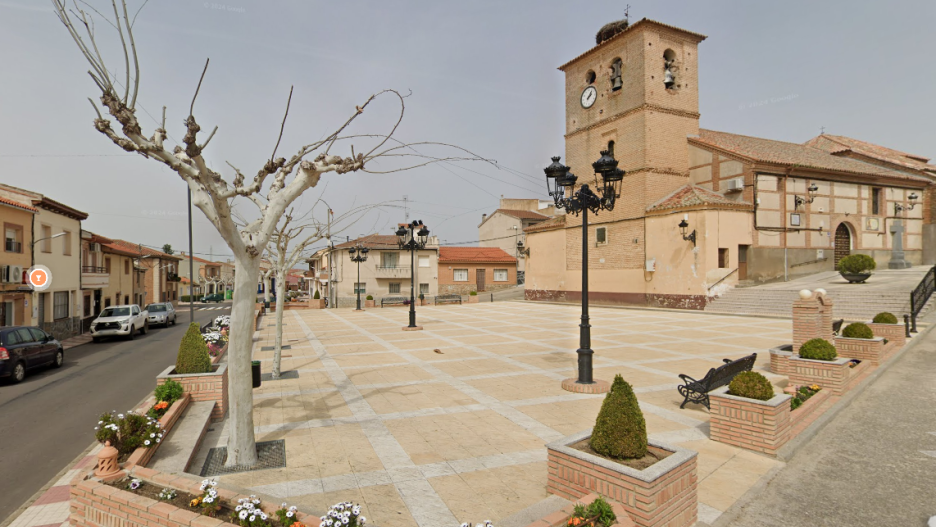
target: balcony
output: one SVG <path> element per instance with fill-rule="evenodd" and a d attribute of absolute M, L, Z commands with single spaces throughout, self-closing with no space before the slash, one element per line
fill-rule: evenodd
<path fill-rule="evenodd" d="M 408 266 L 377 266 L 375 269 L 375 277 L 379 279 L 409 278 L 411 274 L 411 268 Z"/>
<path fill-rule="evenodd" d="M 109 283 L 109 273 L 105 267 L 89 266 L 81 266 L 82 274 L 81 278 L 82 282 L 82 288 L 89 289 L 98 289 L 108 287 Z"/>

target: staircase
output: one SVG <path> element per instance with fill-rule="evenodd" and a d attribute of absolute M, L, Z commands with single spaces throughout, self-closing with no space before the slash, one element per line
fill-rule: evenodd
<path fill-rule="evenodd" d="M 834 302 L 833 315 L 836 319 L 843 318 L 849 321 L 869 321 L 878 313 L 886 311 L 895 314 L 902 323 L 904 314 L 910 314 L 910 291 L 897 290 L 893 291 L 883 291 L 879 289 L 869 289 L 856 285 L 851 288 L 833 289 L 828 290 L 828 295 Z M 797 290 L 773 289 L 758 287 L 734 288 L 722 296 L 714 299 L 707 304 L 703 311 L 713 313 L 792 317 L 792 303 L 799 298 Z M 918 318 L 922 318 L 934 305 L 935 294 L 927 303 Z"/>

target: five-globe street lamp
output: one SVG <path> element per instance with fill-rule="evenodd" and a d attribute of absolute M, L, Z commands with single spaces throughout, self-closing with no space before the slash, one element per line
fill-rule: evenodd
<path fill-rule="evenodd" d="M 625 172 L 617 167 L 618 161 L 606 150 L 601 152 L 601 156 L 592 166 L 596 174 L 601 177 L 601 182 L 595 181 L 600 187 L 594 191 L 585 183 L 575 190 L 577 177 L 570 172 L 568 167 L 559 163 L 560 157 L 552 157 L 552 163 L 545 170 L 549 195 L 553 197 L 556 207 L 575 215 L 582 214 L 582 297 L 580 332 L 580 346 L 578 350 L 578 377 L 575 384 L 594 384 L 593 375 L 593 356 L 594 352 L 591 348 L 588 302 L 588 210 L 595 214 L 602 210 L 613 210 L 616 200 L 620 195 L 621 185 Z"/>
<path fill-rule="evenodd" d="M 357 281 L 355 285 L 355 289 L 357 297 L 356 306 L 356 311 L 362 311 L 361 305 L 360 286 L 360 263 L 367 260 L 367 254 L 370 249 L 364 246 L 359 241 L 356 246 L 349 249 L 350 257 L 351 261 L 357 263 Z"/>
<path fill-rule="evenodd" d="M 415 305 L 415 251 L 424 249 L 428 240 L 429 230 L 424 226 L 422 221 L 418 220 L 406 225 L 402 225 L 394 232 L 398 238 L 398 244 L 400 249 L 411 251 L 411 296 L 410 301 L 409 324 L 405 329 L 413 330 L 420 329 L 416 324 Z"/>

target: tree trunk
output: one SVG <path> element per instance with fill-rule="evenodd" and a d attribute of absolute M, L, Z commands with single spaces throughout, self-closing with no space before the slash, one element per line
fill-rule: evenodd
<path fill-rule="evenodd" d="M 280 377 L 281 369 L 282 342 L 283 326 L 283 317 L 286 281 L 284 272 L 276 272 L 276 327 L 274 357 L 272 373 L 272 378 L 276 379 Z"/>
<path fill-rule="evenodd" d="M 258 460 L 254 434 L 251 366 L 254 326 L 253 316 L 256 297 L 254 292 L 259 276 L 259 259 L 235 253 L 236 271 L 231 317 L 228 357 L 229 434 L 226 465 L 254 465 Z"/>

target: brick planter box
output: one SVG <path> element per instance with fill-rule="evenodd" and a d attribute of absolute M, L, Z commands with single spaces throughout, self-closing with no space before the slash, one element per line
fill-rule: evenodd
<path fill-rule="evenodd" d="M 770 349 L 770 372 L 781 375 L 788 375 L 790 370 L 789 361 L 793 354 L 791 345 L 787 346 L 782 346 Z"/>
<path fill-rule="evenodd" d="M 229 346 L 229 342 L 227 342 L 220 351 L 217 356 L 212 357 L 212 364 L 213 364 L 217 365 L 221 360 L 223 358 L 227 351 Z"/>
<path fill-rule="evenodd" d="M 805 359 L 794 355 L 790 360 L 790 370 L 788 375 L 790 383 L 798 385 L 808 385 L 817 384 L 825 390 L 830 390 L 835 395 L 842 395 L 847 389 L 852 372 L 849 363 L 849 358 L 840 357 L 832 361 L 824 361 Z M 863 361 L 861 365 L 867 365 Z"/>
<path fill-rule="evenodd" d="M 70 506 L 69 525 L 79 527 L 154 527 L 158 526 L 231 527 L 235 525 L 224 521 L 219 517 L 211 518 L 199 514 L 188 508 L 180 508 L 168 503 L 160 502 L 126 490 L 106 485 L 95 478 L 82 474 L 73 479 L 70 489 Z M 200 496 L 200 480 L 193 477 L 171 476 L 141 467 L 136 467 L 126 472 L 128 477 L 141 479 L 144 484 L 174 489 L 178 492 L 185 492 Z M 237 499 L 247 497 L 225 489 L 219 484 L 218 489 L 219 496 L 228 503 L 236 505 Z M 299 511 L 296 517 L 306 525 L 317 527 L 320 523 L 317 517 Z M 274 511 L 279 505 L 279 500 L 261 497 L 265 512 L 272 516 Z"/>
<path fill-rule="evenodd" d="M 819 409 L 822 404 L 833 394 L 829 389 L 821 389 L 795 410 L 791 410 L 790 414 L 792 426 L 795 428 L 797 424 L 806 420 Z M 795 430 L 792 436 L 796 435 Z"/>
<path fill-rule="evenodd" d="M 364 303 L 364 307 L 367 308 L 375 308 L 376 304 L 376 300 L 365 300 Z"/>
<path fill-rule="evenodd" d="M 159 419 L 161 429 L 164 431 L 164 439 L 168 437 L 169 432 L 180 417 L 191 401 L 191 394 L 185 393 L 182 398 L 174 402 L 163 416 Z M 134 466 L 146 466 L 155 453 L 160 443 L 156 443 L 152 446 L 138 448 L 132 453 L 123 465 L 124 469 L 128 469 Z M 153 397 L 151 402 L 147 405 L 146 412 L 156 402 Z"/>
<path fill-rule="evenodd" d="M 574 511 L 575 503 L 572 503 L 555 512 L 549 514 L 540 519 L 528 524 L 527 527 L 567 527 L 568 521 Z M 625 510 L 622 504 L 595 493 L 583 497 L 578 502 L 586 505 L 590 504 L 599 497 L 603 497 L 611 507 L 616 517 L 616 521 L 614 525 L 621 527 L 633 527 L 636 525 Z"/>
<path fill-rule="evenodd" d="M 157 377 L 157 385 L 163 384 L 170 379 L 174 380 L 182 385 L 185 393 L 190 394 L 193 402 L 212 401 L 216 403 L 211 415 L 211 419 L 216 421 L 222 419 L 226 414 L 228 406 L 228 378 L 227 363 L 213 365 L 213 372 L 200 374 L 173 374 L 174 366 L 169 367 Z"/>
<path fill-rule="evenodd" d="M 312 309 L 325 309 L 325 299 L 312 299 L 308 301 L 308 307 Z"/>
<path fill-rule="evenodd" d="M 906 330 L 904 324 L 881 324 L 868 322 L 867 324 L 872 330 L 875 337 L 880 337 L 888 340 L 888 346 L 892 346 L 895 351 L 903 347 L 906 343 Z"/>
<path fill-rule="evenodd" d="M 883 338 L 879 337 L 871 339 L 862 339 L 842 337 L 837 336 L 834 340 L 834 344 L 838 354 L 841 356 L 870 362 L 872 366 L 879 366 L 884 357 L 884 345 Z"/>
<path fill-rule="evenodd" d="M 479 296 L 477 295 L 469 295 L 468 298 L 468 302 L 466 303 L 479 303 Z"/>
<path fill-rule="evenodd" d="M 615 462 L 574 449 L 570 446 L 591 437 L 591 429 L 548 444 L 548 491 L 567 499 L 576 500 L 593 493 L 598 493 L 620 503 L 639 527 L 689 527 L 697 521 L 697 453 L 684 448 L 671 446 L 651 439 L 649 443 L 650 448 L 673 452 L 668 457 L 643 470 L 637 470 Z"/>
<path fill-rule="evenodd" d="M 791 437 L 790 395 L 778 394 L 769 400 L 765 401 L 729 395 L 727 386 L 709 392 L 710 410 L 710 436 L 712 440 L 775 456 L 777 452 Z"/>

